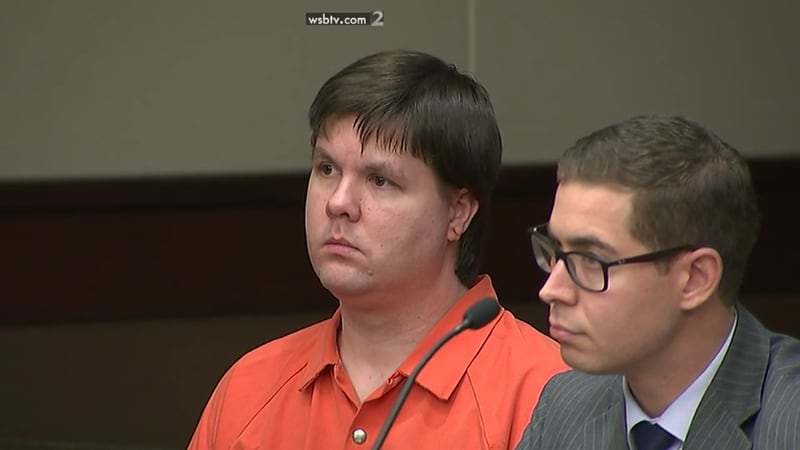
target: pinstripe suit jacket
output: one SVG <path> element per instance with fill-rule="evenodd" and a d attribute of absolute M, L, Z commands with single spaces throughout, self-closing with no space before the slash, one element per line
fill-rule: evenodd
<path fill-rule="evenodd" d="M 736 450 L 740 449 L 773 450 L 800 450 L 800 341 L 792 337 L 772 333 L 761 325 L 758 320 L 741 306 L 737 306 L 738 321 L 727 355 L 701 401 L 693 419 L 683 449 L 688 450 Z M 545 387 L 517 450 L 586 450 L 590 449 L 605 450 L 627 449 L 624 403 L 621 375 L 594 375 L 571 371 L 553 377 Z"/>

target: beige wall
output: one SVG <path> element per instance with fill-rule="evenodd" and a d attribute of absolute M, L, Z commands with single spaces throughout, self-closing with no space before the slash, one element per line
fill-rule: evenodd
<path fill-rule="evenodd" d="M 592 1 L 588 0 L 520 2 L 520 10 L 507 6 L 513 2 L 479 2 L 478 71 L 494 98 L 506 144 L 505 163 L 522 163 L 553 157 L 577 138 L 612 121 L 647 112 L 686 114 L 702 122 L 748 156 L 800 155 L 794 124 L 800 115 L 800 29 L 797 25 L 800 3 L 790 0 L 735 0 L 724 2 L 629 0 Z"/>
<path fill-rule="evenodd" d="M 305 112 L 317 88 L 331 73 L 358 57 L 377 50 L 401 47 L 429 51 L 475 72 L 492 92 L 504 134 L 507 164 L 550 162 L 573 139 L 606 123 L 643 112 L 685 113 L 700 119 L 750 156 L 768 156 L 800 152 L 792 136 L 800 110 L 800 62 L 796 50 L 800 29 L 794 25 L 800 6 L 792 0 L 737 0 L 721 3 L 633 1 L 507 2 L 464 0 L 385 2 L 343 0 L 336 3 L 335 11 L 384 11 L 384 27 L 315 27 L 303 25 L 305 11 L 332 11 L 329 2 L 98 0 L 0 0 L 0 180 L 45 178 L 296 171 L 306 168 L 308 152 Z"/>

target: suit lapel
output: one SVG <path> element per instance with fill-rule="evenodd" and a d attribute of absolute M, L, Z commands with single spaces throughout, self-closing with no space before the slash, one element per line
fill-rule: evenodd
<path fill-rule="evenodd" d="M 623 449 L 627 449 L 627 440 L 625 434 L 625 419 L 624 404 L 621 385 L 621 377 L 615 377 L 613 382 L 606 389 L 606 395 L 601 401 L 607 404 L 608 408 L 602 413 L 586 423 L 582 431 L 583 436 L 581 449 L 592 450 Z"/>
<path fill-rule="evenodd" d="M 760 408 L 761 391 L 768 363 L 770 347 L 769 338 L 766 331 L 751 314 L 741 307 L 737 307 L 737 324 L 728 353 L 698 407 L 688 433 L 684 449 L 688 450 L 695 449 L 721 448 L 732 449 L 751 449 L 752 445 L 745 425 Z"/>

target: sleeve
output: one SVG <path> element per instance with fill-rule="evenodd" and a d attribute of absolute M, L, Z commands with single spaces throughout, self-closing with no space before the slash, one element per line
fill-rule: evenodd
<path fill-rule="evenodd" d="M 230 372 L 223 377 L 214 390 L 204 409 L 192 436 L 188 446 L 188 450 L 213 450 L 227 448 L 228 446 L 222 441 L 224 438 L 221 419 L 224 407 L 230 376 Z"/>
<path fill-rule="evenodd" d="M 545 418 L 549 403 L 548 386 L 552 379 L 544 388 L 533 412 L 530 423 L 526 426 L 521 439 L 515 450 L 529 450 L 542 449 L 542 439 L 545 423 Z"/>

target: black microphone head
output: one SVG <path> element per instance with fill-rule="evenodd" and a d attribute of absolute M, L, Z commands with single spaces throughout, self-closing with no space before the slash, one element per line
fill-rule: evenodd
<path fill-rule="evenodd" d="M 494 319 L 498 314 L 500 310 L 500 307 L 496 299 L 491 298 L 485 298 L 473 304 L 465 313 L 463 317 L 466 328 L 478 329 L 484 326 Z"/>

